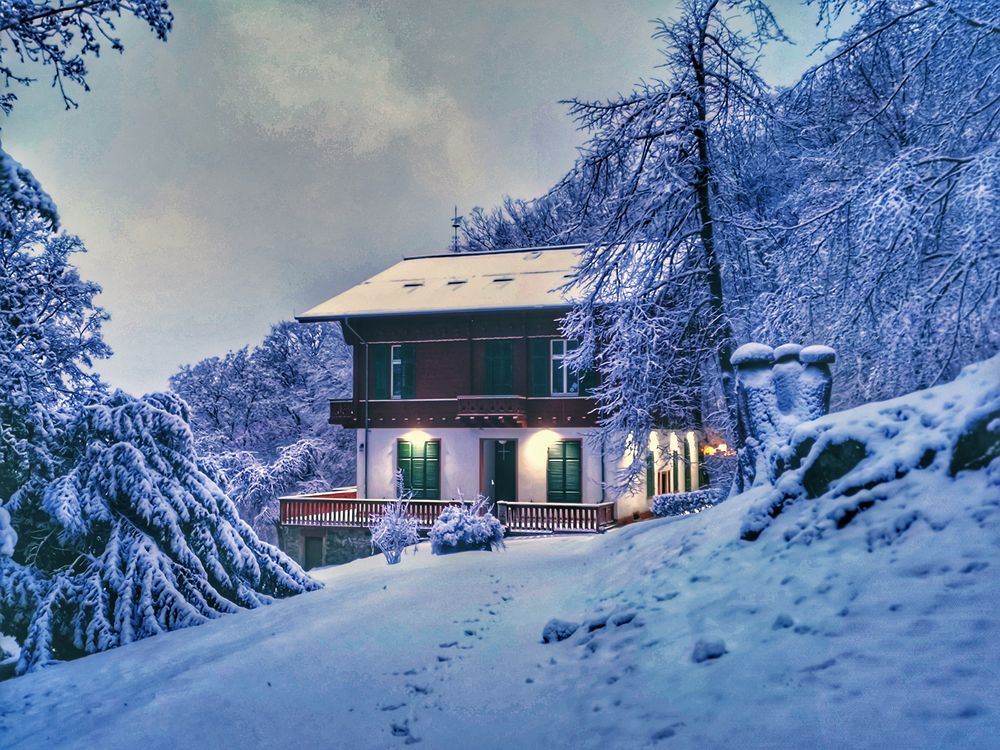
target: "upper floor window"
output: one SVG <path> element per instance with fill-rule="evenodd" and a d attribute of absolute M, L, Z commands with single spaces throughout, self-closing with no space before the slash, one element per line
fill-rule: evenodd
<path fill-rule="evenodd" d="M 391 347 L 391 362 L 390 377 L 391 387 L 390 391 L 392 399 L 399 399 L 403 398 L 403 387 L 405 378 L 404 373 L 403 350 L 403 346 L 398 344 Z"/>
<path fill-rule="evenodd" d="M 485 344 L 485 377 L 484 390 L 486 395 L 510 395 L 514 393 L 513 376 L 513 342 L 509 340 L 487 340 Z"/>
<path fill-rule="evenodd" d="M 578 346 L 578 342 L 571 340 L 555 339 L 550 342 L 551 382 L 551 395 L 576 395 L 580 392 L 578 374 L 569 366 L 568 357 Z"/>
<path fill-rule="evenodd" d="M 415 346 L 411 344 L 372 344 L 370 352 L 371 382 L 373 387 L 371 398 L 378 400 L 385 399 L 415 399 Z"/>

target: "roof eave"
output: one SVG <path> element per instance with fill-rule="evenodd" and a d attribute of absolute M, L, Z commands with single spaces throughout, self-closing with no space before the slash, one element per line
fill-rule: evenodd
<path fill-rule="evenodd" d="M 396 311 L 365 313 L 357 313 L 334 315 L 295 315 L 295 320 L 300 323 L 338 322 L 349 319 L 426 316 L 439 315 L 504 312 L 569 309 L 573 306 L 571 301 L 558 304 L 524 305 L 505 307 L 475 308 L 460 308 L 436 310 L 402 311 Z"/>

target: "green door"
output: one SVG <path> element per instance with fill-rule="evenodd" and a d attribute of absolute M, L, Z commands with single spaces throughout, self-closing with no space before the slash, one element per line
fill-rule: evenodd
<path fill-rule="evenodd" d="M 517 440 L 510 439 L 505 441 L 498 440 L 494 441 L 494 501 L 512 502 L 516 501 L 517 467 Z"/>

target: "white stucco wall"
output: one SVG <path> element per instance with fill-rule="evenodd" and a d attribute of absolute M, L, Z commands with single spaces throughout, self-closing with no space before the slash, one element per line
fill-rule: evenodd
<path fill-rule="evenodd" d="M 396 443 L 401 439 L 417 442 L 433 439 L 441 440 L 441 499 L 456 499 L 460 489 L 467 499 L 480 491 L 481 474 L 480 441 L 484 439 L 516 440 L 518 473 L 517 501 L 522 502 L 545 502 L 547 449 L 551 443 L 563 439 L 582 439 L 582 494 L 584 504 L 616 500 L 618 517 L 622 518 L 647 511 L 650 505 L 644 482 L 635 491 L 621 495 L 608 489 L 602 496 L 602 475 L 610 487 L 614 476 L 622 462 L 617 456 L 605 455 L 603 476 L 601 450 L 593 428 L 444 428 L 436 429 L 372 428 L 368 435 L 368 444 L 362 448 L 365 437 L 364 430 L 357 431 L 359 494 L 365 495 L 365 457 L 367 453 L 368 471 L 367 496 L 373 498 L 393 497 L 393 480 L 396 464 Z M 692 443 L 692 454 L 698 457 L 694 434 L 657 433 L 651 444 L 657 465 L 668 460 L 670 447 L 676 449 L 678 440 L 689 439 Z"/>

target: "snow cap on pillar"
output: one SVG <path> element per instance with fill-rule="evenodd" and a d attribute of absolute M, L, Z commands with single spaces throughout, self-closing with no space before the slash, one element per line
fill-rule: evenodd
<path fill-rule="evenodd" d="M 748 343 L 742 345 L 734 351 L 729 362 L 735 367 L 742 367 L 758 365 L 769 365 L 774 362 L 775 352 L 771 347 L 760 343 Z"/>
<path fill-rule="evenodd" d="M 786 343 L 779 346 L 774 349 L 774 359 L 776 363 L 780 363 L 794 359 L 798 359 L 799 355 L 803 348 L 801 345 L 793 343 Z"/>
<path fill-rule="evenodd" d="M 834 349 L 828 346 L 820 345 L 811 345 L 802 348 L 799 354 L 799 358 L 802 363 L 809 364 L 832 364 L 836 359 L 836 353 Z"/>

